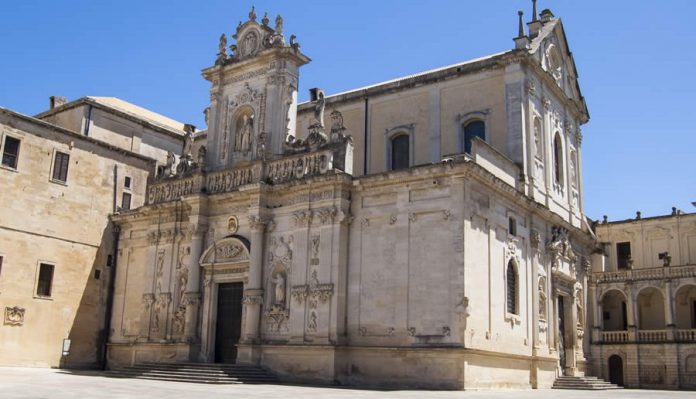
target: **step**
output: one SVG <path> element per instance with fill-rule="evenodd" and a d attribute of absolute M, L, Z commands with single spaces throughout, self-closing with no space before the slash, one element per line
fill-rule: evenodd
<path fill-rule="evenodd" d="M 129 378 L 199 383 L 220 384 L 239 384 L 243 383 L 260 384 L 277 383 L 277 377 L 261 367 L 250 365 L 194 363 L 156 363 L 146 362 L 115 369 L 107 372 L 108 376 L 119 378 Z"/>
<path fill-rule="evenodd" d="M 557 378 L 552 387 L 554 389 L 564 389 L 587 390 L 599 390 L 618 389 L 623 388 L 605 381 L 594 376 L 561 376 Z"/>

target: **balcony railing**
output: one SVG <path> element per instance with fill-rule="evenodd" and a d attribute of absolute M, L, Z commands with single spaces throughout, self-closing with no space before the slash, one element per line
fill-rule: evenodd
<path fill-rule="evenodd" d="M 168 177 L 151 182 L 148 188 L 147 205 L 168 202 L 177 200 L 184 196 L 204 192 L 210 194 L 224 193 L 234 191 L 245 185 L 257 183 L 277 184 L 300 179 L 327 174 L 333 171 L 337 171 L 352 174 L 352 143 L 347 143 L 330 144 L 323 148 L 313 152 L 288 155 L 279 159 L 267 161 L 259 160 L 241 167 L 225 170 L 210 172 L 196 170 L 176 176 Z"/>
<path fill-rule="evenodd" d="M 667 278 L 671 279 L 680 278 L 687 278 L 696 277 L 696 265 L 685 265 L 681 266 L 674 266 L 650 268 L 637 269 L 608 272 L 601 272 L 593 273 L 590 278 L 591 282 L 598 283 L 603 283 L 622 282 L 644 280 L 661 280 Z"/>
<path fill-rule="evenodd" d="M 696 343 L 696 329 L 678 329 L 674 330 L 668 329 L 663 330 L 644 330 L 628 331 L 624 330 L 620 331 L 599 331 L 598 338 L 598 343 L 609 344 L 639 343 L 643 344 L 656 343 L 672 343 L 676 342 L 685 343 Z"/>
<path fill-rule="evenodd" d="M 611 343 L 624 343 L 629 342 L 629 338 L 628 331 L 604 331 L 600 332 L 600 342 Z"/>
<path fill-rule="evenodd" d="M 648 343 L 649 342 L 663 342 L 667 341 L 667 330 L 638 330 L 637 333 L 638 342 Z"/>

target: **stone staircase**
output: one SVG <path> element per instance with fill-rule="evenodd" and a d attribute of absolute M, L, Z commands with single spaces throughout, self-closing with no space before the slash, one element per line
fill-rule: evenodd
<path fill-rule="evenodd" d="M 216 384 L 267 384 L 278 383 L 278 378 L 261 367 L 250 365 L 225 364 L 187 363 L 141 363 L 111 370 L 106 372 L 106 376 L 118 378 L 131 378 L 182 382 Z"/>
<path fill-rule="evenodd" d="M 555 381 L 552 387 L 554 389 L 564 389 L 587 390 L 597 390 L 620 389 L 621 387 L 610 383 L 596 377 L 586 376 L 560 376 Z"/>

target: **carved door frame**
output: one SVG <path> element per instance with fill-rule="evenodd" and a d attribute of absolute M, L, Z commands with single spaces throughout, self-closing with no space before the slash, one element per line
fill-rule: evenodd
<path fill-rule="evenodd" d="M 215 362 L 215 348 L 218 292 L 220 284 L 241 282 L 244 290 L 248 284 L 249 264 L 249 246 L 242 237 L 227 237 L 214 243 L 204 251 L 199 263 L 203 273 L 203 298 L 201 319 L 201 336 L 200 361 L 210 363 Z M 241 317 L 241 331 L 244 331 L 246 309 L 243 305 Z M 239 250 L 234 252 L 232 256 L 228 257 L 224 256 L 232 252 L 226 252 L 226 247 L 237 246 Z"/>

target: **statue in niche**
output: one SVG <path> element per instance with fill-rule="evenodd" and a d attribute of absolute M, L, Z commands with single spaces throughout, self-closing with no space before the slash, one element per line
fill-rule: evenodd
<path fill-rule="evenodd" d="M 250 147 L 251 136 L 253 131 L 253 117 L 246 114 L 243 114 L 238 123 L 237 129 L 237 133 L 235 139 L 235 150 L 241 152 L 247 153 L 249 151 Z"/>
<path fill-rule="evenodd" d="M 535 118 L 534 123 L 534 136 L 535 150 L 535 154 L 537 157 L 541 157 L 541 128 L 540 123 L 538 118 Z"/>
<path fill-rule="evenodd" d="M 278 272 L 273 279 L 274 289 L 274 304 L 284 308 L 285 302 L 285 279 L 282 273 Z"/>
<path fill-rule="evenodd" d="M 250 55 L 256 51 L 258 39 L 257 36 L 255 32 L 250 32 L 244 37 L 243 46 L 243 55 L 245 56 Z"/>

